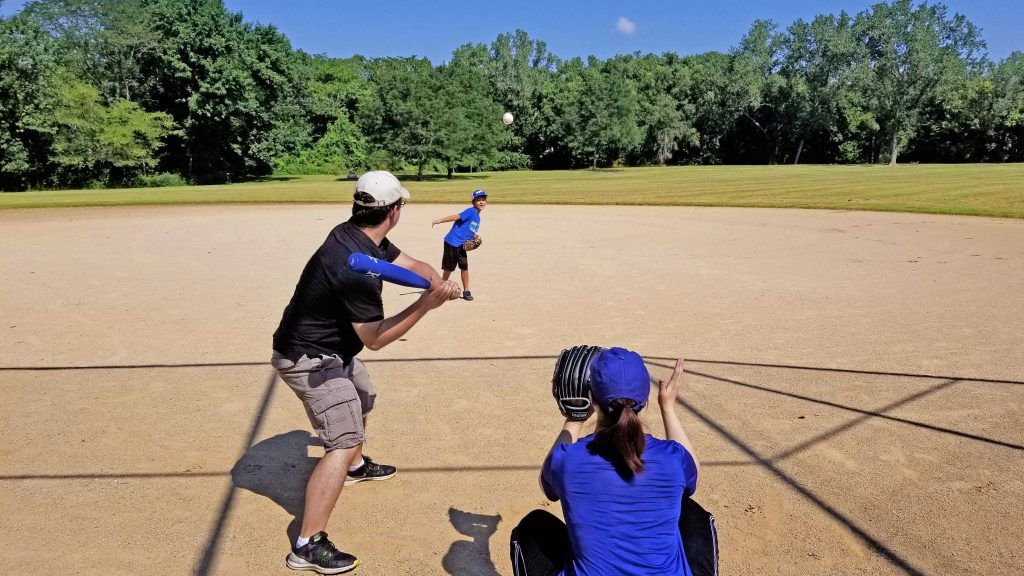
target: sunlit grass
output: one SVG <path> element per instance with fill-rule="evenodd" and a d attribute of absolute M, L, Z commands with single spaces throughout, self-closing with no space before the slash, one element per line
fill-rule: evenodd
<path fill-rule="evenodd" d="M 452 180 L 432 175 L 423 181 L 403 177 L 415 203 L 467 203 L 471 189 L 486 188 L 493 202 L 512 204 L 602 204 L 776 207 L 893 211 L 1016 217 L 1024 217 L 1024 164 L 975 164 L 965 165 L 841 166 L 743 166 L 631 168 L 604 170 L 501 172 L 456 175 Z M 261 203 L 349 203 L 353 183 L 334 175 L 272 178 L 264 181 L 218 186 L 0 193 L 0 208 L 189 204 Z"/>

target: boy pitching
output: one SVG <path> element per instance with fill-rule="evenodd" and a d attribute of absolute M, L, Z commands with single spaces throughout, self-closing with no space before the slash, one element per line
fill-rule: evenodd
<path fill-rule="evenodd" d="M 453 222 L 451 229 L 444 238 L 442 262 L 443 280 L 447 280 L 457 265 L 460 270 L 463 289 L 462 298 L 468 301 L 473 300 L 469 284 L 468 255 L 464 245 L 467 241 L 479 238 L 480 214 L 487 204 L 488 199 L 487 192 L 481 189 L 477 189 L 472 192 L 472 206 L 459 213 L 432 221 L 432 226 L 448 222 Z"/>

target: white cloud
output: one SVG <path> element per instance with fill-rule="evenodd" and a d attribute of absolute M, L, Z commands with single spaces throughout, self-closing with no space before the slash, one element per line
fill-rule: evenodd
<path fill-rule="evenodd" d="M 620 16 L 617 21 L 616 26 L 617 30 L 622 34 L 628 36 L 632 36 L 635 32 L 636 28 L 636 24 L 632 21 L 625 17 Z"/>

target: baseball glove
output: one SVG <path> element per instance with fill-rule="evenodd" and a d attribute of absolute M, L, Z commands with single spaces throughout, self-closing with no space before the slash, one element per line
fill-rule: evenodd
<path fill-rule="evenodd" d="M 594 346 L 580 345 L 562 351 L 558 357 L 552 378 L 552 392 L 561 414 L 571 420 L 580 421 L 586 420 L 591 412 L 590 387 L 590 365 L 593 360 L 604 348 Z"/>
<path fill-rule="evenodd" d="M 463 249 L 467 251 L 471 251 L 476 249 L 480 247 L 482 243 L 482 239 L 478 236 L 473 236 L 475 237 L 463 243 Z"/>

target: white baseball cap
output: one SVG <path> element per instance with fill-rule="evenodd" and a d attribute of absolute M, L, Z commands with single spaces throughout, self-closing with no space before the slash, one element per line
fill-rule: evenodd
<path fill-rule="evenodd" d="M 390 205 L 402 199 L 410 199 L 410 193 L 405 189 L 394 175 L 387 171 L 371 171 L 364 174 L 357 180 L 355 190 L 355 204 L 363 206 L 376 207 Z M 369 201 L 364 198 L 361 202 L 359 193 L 369 194 L 375 200 Z"/>

